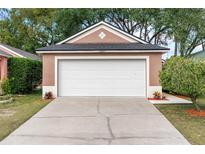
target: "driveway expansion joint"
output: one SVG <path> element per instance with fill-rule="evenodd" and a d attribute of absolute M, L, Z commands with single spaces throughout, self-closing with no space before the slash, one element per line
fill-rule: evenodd
<path fill-rule="evenodd" d="M 100 111 L 100 97 L 98 97 L 97 108 L 97 113 L 100 114 L 101 114 Z"/>

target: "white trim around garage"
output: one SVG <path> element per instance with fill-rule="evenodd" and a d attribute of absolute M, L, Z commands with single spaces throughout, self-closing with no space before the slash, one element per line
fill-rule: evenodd
<path fill-rule="evenodd" d="M 161 93 L 162 95 L 162 86 L 149 86 L 148 93 L 147 94 L 148 98 L 153 98 L 153 93 L 157 91 Z"/>
<path fill-rule="evenodd" d="M 56 85 L 52 86 L 52 91 L 55 97 L 58 97 L 58 60 L 67 59 L 142 59 L 146 60 L 146 96 L 148 96 L 149 90 L 149 56 L 56 56 L 55 59 L 55 84 Z"/>
<path fill-rule="evenodd" d="M 44 97 L 46 92 L 52 92 L 54 98 L 55 98 L 58 96 L 56 95 L 57 93 L 55 86 L 43 86 L 42 91 L 42 97 Z"/>

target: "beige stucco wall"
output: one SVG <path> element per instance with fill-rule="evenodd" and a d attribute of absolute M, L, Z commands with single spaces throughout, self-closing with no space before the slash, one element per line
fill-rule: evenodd
<path fill-rule="evenodd" d="M 73 43 L 126 43 L 130 42 L 126 39 L 129 39 L 125 36 L 123 36 L 124 38 L 121 37 L 103 28 L 101 28 L 89 34 L 84 34 L 86 35 L 81 38 L 79 38 L 74 41 L 74 39 L 70 41 Z M 99 36 L 99 35 L 102 31 L 105 35 L 105 36 L 102 40 Z"/>
<path fill-rule="evenodd" d="M 150 63 L 149 69 L 150 67 L 149 76 L 150 79 L 149 86 L 158 86 L 160 85 L 159 80 L 159 71 L 160 71 L 162 66 L 161 59 L 162 53 L 125 53 L 127 54 L 119 53 L 103 53 L 99 54 L 95 53 L 97 54 L 42 54 L 43 62 L 43 86 L 54 86 L 55 82 L 55 56 L 86 56 L 84 57 L 89 56 L 149 56 L 149 61 L 150 59 L 149 65 Z"/>
<path fill-rule="evenodd" d="M 0 80 L 2 80 L 6 78 L 7 78 L 7 68 L 8 70 L 7 64 L 8 58 L 4 57 L 5 56 L 0 56 Z"/>

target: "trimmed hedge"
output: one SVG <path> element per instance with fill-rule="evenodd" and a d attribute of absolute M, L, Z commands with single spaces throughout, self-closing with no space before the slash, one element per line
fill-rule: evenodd
<path fill-rule="evenodd" d="M 24 58 L 19 58 L 13 57 L 8 59 L 8 78 L 7 80 L 3 82 L 2 88 L 5 93 L 8 94 L 23 94 L 28 93 L 32 91 L 36 85 L 40 84 L 42 77 L 42 62 L 28 59 Z"/>
<path fill-rule="evenodd" d="M 196 108 L 199 112 L 201 110 L 197 104 L 196 99 L 205 94 L 205 62 L 203 61 L 194 61 L 191 59 L 186 58 L 182 57 L 173 57 L 168 60 L 167 61 L 163 67 L 162 71 L 160 73 L 160 82 L 164 90 L 178 94 L 182 95 L 189 96 L 196 107 Z"/>

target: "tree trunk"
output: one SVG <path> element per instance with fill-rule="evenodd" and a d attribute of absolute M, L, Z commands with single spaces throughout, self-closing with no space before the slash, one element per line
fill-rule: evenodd
<path fill-rule="evenodd" d="M 196 101 L 196 98 L 191 97 L 191 99 L 195 107 L 198 112 L 201 112 L 201 110 L 199 106 Z"/>
<path fill-rule="evenodd" d="M 180 50 L 179 51 L 181 57 L 184 57 L 185 56 L 184 49 L 184 45 L 185 44 L 181 43 L 179 45 Z"/>
<path fill-rule="evenodd" d="M 176 40 L 175 42 L 175 47 L 174 52 L 174 56 L 177 56 L 177 52 L 178 46 Z"/>
<path fill-rule="evenodd" d="M 205 45 L 203 41 L 202 43 L 202 49 L 204 52 L 205 49 Z"/>

